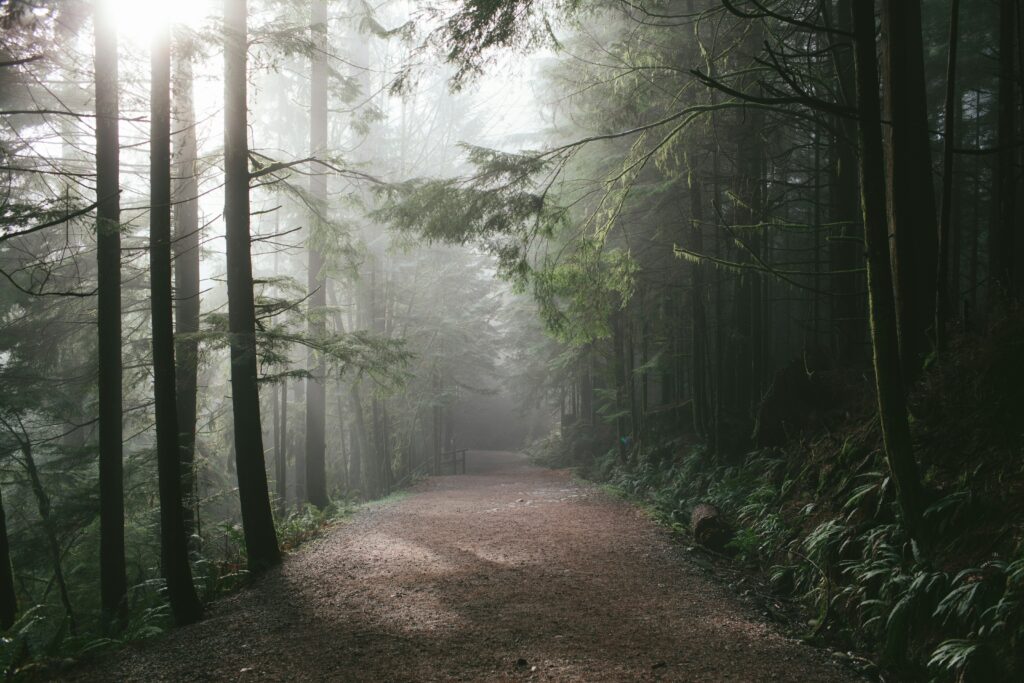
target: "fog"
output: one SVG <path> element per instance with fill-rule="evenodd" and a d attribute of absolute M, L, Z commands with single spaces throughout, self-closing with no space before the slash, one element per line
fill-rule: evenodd
<path fill-rule="evenodd" d="M 908 547 L 892 576 L 919 577 L 934 517 L 962 525 L 960 502 L 978 499 L 970 479 L 991 472 L 985 503 L 1010 515 L 1017 472 L 997 456 L 1019 445 L 1018 423 L 1021 268 L 1020 9 L 1013 1 L 977 3 L 961 18 L 958 2 L 772 1 L 364 0 L 1 0 L 0 22 L 0 628 L 41 613 L 39 642 L 70 635 L 136 633 L 197 620 L 206 604 L 359 508 L 449 474 L 465 451 L 506 451 L 485 461 L 569 467 L 655 505 L 675 530 L 692 509 L 713 528 L 709 543 L 722 552 L 727 522 L 736 524 L 735 549 L 749 564 L 783 562 L 787 581 L 828 618 L 837 554 L 794 558 L 843 530 L 842 548 Z M 914 643 L 929 663 L 966 661 L 976 642 L 959 639 L 968 654 Z M 845 616 L 863 626 L 888 622 L 871 598 Z M 936 557 L 934 567 L 990 567 L 988 557 Z M 1019 534 L 1001 530 L 990 551 L 1011 557 Z M 24 654 L 0 638 L 0 667 Z M 995 629 L 979 621 L 959 626 L 953 637 Z M 953 572 L 933 585 L 953 586 L 971 572 Z"/>

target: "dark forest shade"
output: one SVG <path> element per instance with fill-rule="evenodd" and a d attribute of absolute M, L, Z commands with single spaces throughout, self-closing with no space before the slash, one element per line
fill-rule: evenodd
<path fill-rule="evenodd" d="M 310 503 L 321 509 L 327 506 L 325 425 L 326 421 L 326 368 L 322 354 L 310 352 L 309 359 L 311 377 L 306 380 L 306 495 Z M 326 332 L 324 313 L 327 301 L 327 283 L 323 273 L 325 261 L 317 242 L 327 211 L 327 176 L 322 172 L 317 172 L 310 178 L 310 194 L 314 208 L 307 245 L 308 259 L 307 281 L 309 297 L 308 307 L 312 314 L 309 319 L 309 333 L 312 338 L 322 337 Z M 326 6 L 324 0 L 311 0 L 311 37 L 314 48 L 311 63 L 310 155 L 314 157 L 323 154 L 327 145 L 328 86 L 326 57 L 327 37 Z"/>
<path fill-rule="evenodd" d="M 249 224 L 250 216 L 247 126 L 247 8 L 245 0 L 224 0 L 225 117 L 225 215 L 227 254 L 227 275 L 233 420 L 235 429 L 235 454 L 241 511 L 249 571 L 260 571 L 279 563 L 280 556 L 267 487 L 257 381 L 257 358 L 253 283 Z"/>
<path fill-rule="evenodd" d="M 121 275 L 119 156 L 118 56 L 116 30 L 105 2 L 97 2 L 95 16 L 96 134 L 97 252 L 98 399 L 100 528 L 100 589 L 104 623 L 115 628 L 125 617 L 127 583 L 125 565 L 122 442 Z"/>
<path fill-rule="evenodd" d="M 202 608 L 193 586 L 183 514 L 181 457 L 176 404 L 171 254 L 170 41 L 168 28 L 164 26 L 154 37 L 151 50 L 150 167 L 150 280 L 154 400 L 160 515 L 161 565 L 175 622 L 180 625 L 194 622 L 202 616 Z"/>

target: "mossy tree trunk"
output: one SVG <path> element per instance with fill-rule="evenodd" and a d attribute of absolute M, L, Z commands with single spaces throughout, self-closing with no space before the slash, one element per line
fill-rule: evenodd
<path fill-rule="evenodd" d="M 867 253 L 870 324 L 878 408 L 887 459 L 906 526 L 911 536 L 920 541 L 922 536 L 923 491 L 913 451 L 906 407 L 906 397 L 900 369 L 900 349 L 897 334 L 897 317 L 890 265 L 886 208 L 885 166 L 878 91 L 879 87 L 875 38 L 875 19 L 873 3 L 856 1 L 852 8 L 853 16 L 858 109 L 859 113 L 858 140 L 860 151 L 859 171 L 861 188 L 861 199 Z"/>

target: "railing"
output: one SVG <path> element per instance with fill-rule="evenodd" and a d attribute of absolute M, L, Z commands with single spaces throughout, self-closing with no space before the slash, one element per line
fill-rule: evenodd
<path fill-rule="evenodd" d="M 397 489 L 400 489 L 413 482 L 418 477 L 427 475 L 430 463 L 427 459 L 421 462 L 414 468 L 405 474 L 393 487 Z"/>
<path fill-rule="evenodd" d="M 459 474 L 459 467 L 461 463 L 461 473 L 466 474 L 466 459 L 467 449 L 459 449 L 438 454 L 435 459 L 435 474 L 440 474 L 450 465 L 452 474 Z"/>

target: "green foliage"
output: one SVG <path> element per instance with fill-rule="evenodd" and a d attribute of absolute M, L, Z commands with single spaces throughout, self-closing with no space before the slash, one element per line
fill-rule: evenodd
<path fill-rule="evenodd" d="M 554 7 L 531 0 L 470 0 L 460 4 L 454 12 L 446 18 L 444 26 L 433 37 L 433 41 L 444 50 L 447 61 L 457 69 L 451 81 L 455 87 L 460 88 L 475 75 L 481 74 L 485 65 L 489 63 L 498 48 L 526 49 L 538 45 L 545 39 L 555 40 L 548 20 L 548 12 L 575 7 L 579 0 L 562 1 Z"/>
<path fill-rule="evenodd" d="M 793 471 L 782 452 L 769 451 L 750 453 L 741 465 L 720 465 L 706 450 L 666 443 L 646 448 L 630 467 L 622 467 L 614 451 L 585 464 L 580 471 L 647 505 L 662 522 L 682 535 L 689 535 L 689 513 L 697 503 L 713 503 L 737 526 L 729 548 L 738 560 L 766 569 L 775 589 L 796 597 L 814 613 L 812 636 L 824 636 L 877 652 L 881 663 L 908 680 L 1018 681 L 1024 670 L 1020 649 L 1024 641 L 1024 554 L 1009 562 L 993 559 L 979 567 L 952 571 L 935 566 L 921 557 L 896 519 L 890 482 L 881 472 L 866 472 L 840 483 L 841 495 L 816 491 L 818 474 L 805 465 Z M 954 539 L 972 500 L 968 489 L 960 489 L 938 499 L 928 511 L 929 522 Z M 579 433 L 538 443 L 534 456 L 538 462 L 562 465 L 572 462 L 567 456 Z"/>
<path fill-rule="evenodd" d="M 537 238 L 550 236 L 566 223 L 567 212 L 548 198 L 546 189 L 539 188 L 535 177 L 552 167 L 553 161 L 537 154 L 514 154 L 464 145 L 469 160 L 477 169 L 477 173 L 469 179 L 413 180 L 389 187 L 387 202 L 376 212 L 377 216 L 399 230 L 419 233 L 426 241 L 456 244 L 483 243 L 498 259 L 499 273 L 514 281 L 524 284 L 530 271 L 530 253 Z"/>
<path fill-rule="evenodd" d="M 302 544 L 319 536 L 337 522 L 351 515 L 356 508 L 348 501 L 335 499 L 326 507 L 322 509 L 307 505 L 300 510 L 294 510 L 282 519 L 278 519 L 276 525 L 279 540 L 282 550 L 288 551 L 297 548 Z"/>
<path fill-rule="evenodd" d="M 633 294 L 636 265 L 629 254 L 616 249 L 604 249 L 597 239 L 579 239 L 568 256 L 563 253 L 558 261 L 551 261 L 536 270 L 533 275 L 533 293 L 548 331 L 559 341 L 569 346 L 578 347 L 611 336 L 609 321 Z"/>

